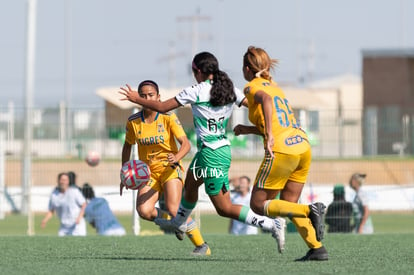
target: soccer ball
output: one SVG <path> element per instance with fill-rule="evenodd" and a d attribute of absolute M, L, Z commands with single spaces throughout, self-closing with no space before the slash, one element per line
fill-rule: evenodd
<path fill-rule="evenodd" d="M 130 160 L 123 165 L 120 172 L 121 181 L 123 185 L 129 189 L 138 190 L 147 184 L 150 179 L 150 170 L 147 164 L 140 160 Z"/>
<path fill-rule="evenodd" d="M 89 151 L 85 159 L 86 162 L 89 166 L 94 167 L 98 165 L 100 161 L 100 154 L 95 151 Z"/>

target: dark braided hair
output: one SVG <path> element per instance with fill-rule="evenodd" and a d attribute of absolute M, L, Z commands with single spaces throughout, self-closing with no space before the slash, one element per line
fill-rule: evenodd
<path fill-rule="evenodd" d="M 214 55 L 208 52 L 202 52 L 194 56 L 192 67 L 194 71 L 199 71 L 206 75 L 213 75 L 212 83 L 212 87 L 210 91 L 210 103 L 214 106 L 223 106 L 236 101 L 236 95 L 235 95 L 233 82 L 231 80 L 225 72 L 219 70 L 219 66 L 218 61 Z"/>

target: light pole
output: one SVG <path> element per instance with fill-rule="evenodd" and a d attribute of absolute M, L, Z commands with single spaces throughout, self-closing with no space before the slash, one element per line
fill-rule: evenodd
<path fill-rule="evenodd" d="M 32 170 L 31 164 L 32 160 L 31 158 L 33 129 L 32 119 L 33 111 L 33 104 L 35 60 L 36 27 L 36 16 L 37 0 L 27 0 L 27 12 L 26 55 L 25 80 L 25 94 L 24 107 L 25 116 L 24 139 L 23 149 L 22 178 L 22 197 L 21 212 L 28 215 L 28 228 L 27 232 L 29 236 L 34 233 L 33 228 L 33 218 L 30 209 L 31 198 Z"/>

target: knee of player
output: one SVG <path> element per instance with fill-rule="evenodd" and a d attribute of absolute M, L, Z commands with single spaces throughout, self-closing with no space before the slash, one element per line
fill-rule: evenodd
<path fill-rule="evenodd" d="M 137 210 L 138 215 L 142 218 L 146 220 L 152 220 L 153 216 L 152 218 L 152 212 L 150 208 L 143 206 L 137 206 L 136 210 Z"/>

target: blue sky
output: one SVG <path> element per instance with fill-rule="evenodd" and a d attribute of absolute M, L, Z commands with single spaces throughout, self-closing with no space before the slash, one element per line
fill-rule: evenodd
<path fill-rule="evenodd" d="M 34 104 L 38 107 L 55 106 L 65 98 L 64 86 L 65 74 L 65 37 L 69 37 L 71 76 L 71 105 L 75 107 L 102 106 L 103 101 L 95 95 L 95 89 L 104 86 L 118 86 L 129 83 L 135 86 L 143 79 L 152 79 L 167 88 L 173 76 L 177 86 L 187 86 L 193 84 L 188 67 L 191 61 L 194 47 L 199 51 L 210 51 L 218 57 L 221 69 L 227 71 L 239 88 L 245 83 L 241 73 L 242 57 L 247 47 L 253 45 L 265 48 L 273 57 L 279 59 L 280 63 L 274 75 L 278 82 L 297 84 L 300 79 L 310 81 L 347 73 L 360 75 L 362 61 L 361 50 L 384 48 L 414 48 L 414 17 L 410 15 L 414 9 L 414 1 L 404 0 L 359 0 L 338 1 L 318 0 L 310 1 L 302 0 L 290 1 L 272 0 L 255 1 L 219 0 L 201 1 L 195 0 L 167 1 L 103 0 L 73 0 L 66 6 L 70 8 L 70 36 L 65 33 L 65 0 L 37 0 L 37 25 L 36 66 Z M 0 1 L 0 109 L 12 100 L 17 107 L 23 106 L 25 58 L 26 0 Z M 198 14 L 206 19 L 198 22 L 198 43 L 193 45 L 194 27 L 189 20 L 179 21 L 180 16 L 193 16 Z M 175 44 L 175 59 L 166 58 L 172 53 L 170 44 Z"/>

